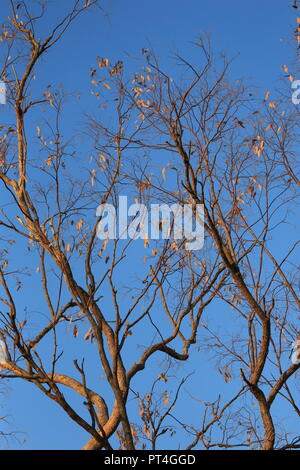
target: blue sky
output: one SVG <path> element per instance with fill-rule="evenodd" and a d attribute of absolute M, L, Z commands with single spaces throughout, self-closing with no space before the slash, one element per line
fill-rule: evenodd
<path fill-rule="evenodd" d="M 123 60 L 126 67 L 133 70 L 139 66 L 142 48 L 152 47 L 157 53 L 166 67 L 172 67 L 171 55 L 176 52 L 195 60 L 195 49 L 192 44 L 203 31 L 211 34 L 213 47 L 216 52 L 226 52 L 229 57 L 235 57 L 232 67 L 232 76 L 236 78 L 246 78 L 263 96 L 267 90 L 273 90 L 282 75 L 281 65 L 289 61 L 290 49 L 285 39 L 290 37 L 295 20 L 295 14 L 286 0 L 253 0 L 249 2 L 237 0 L 188 0 L 184 2 L 177 0 L 153 0 L 149 2 L 142 2 L 135 0 L 107 0 L 104 5 L 105 16 L 98 12 L 88 12 L 75 21 L 60 43 L 43 60 L 37 71 L 37 81 L 40 80 L 41 86 L 64 84 L 65 90 L 81 94 L 80 100 L 72 99 L 67 107 L 65 128 L 67 133 L 81 126 L 84 111 L 95 109 L 95 101 L 90 94 L 91 88 L 89 70 L 96 65 L 96 56 L 107 57 L 112 61 Z M 68 420 L 58 406 L 41 395 L 39 391 L 30 384 L 26 385 L 12 382 L 3 398 L 3 412 L 8 412 L 11 416 L 12 428 L 20 431 L 19 440 L 26 440 L 22 445 L 14 441 L 9 442 L 10 448 L 38 449 L 80 448 L 85 443 L 85 434 Z M 53 2 L 47 17 L 42 20 L 41 29 L 45 35 L 50 24 L 54 24 L 59 14 L 58 2 Z M 208 398 L 220 382 L 217 378 L 210 382 L 202 381 L 204 392 Z M 194 358 L 189 366 L 191 371 L 199 366 L 198 358 Z M 199 377 L 191 377 L 191 388 L 197 389 Z M 5 22 L 6 4 L 0 14 L 0 22 Z M 7 120 L 3 106 L 0 110 L 0 119 Z M 40 307 L 38 297 L 35 301 L 37 311 Z M 71 351 L 77 347 L 70 343 Z M 37 122 L 32 122 L 34 128 Z M 68 0 L 64 4 L 72 3 Z"/>

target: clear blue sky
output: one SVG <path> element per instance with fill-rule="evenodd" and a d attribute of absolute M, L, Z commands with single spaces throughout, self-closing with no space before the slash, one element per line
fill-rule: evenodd
<path fill-rule="evenodd" d="M 193 58 L 194 51 L 192 44 L 202 31 L 211 33 L 213 46 L 216 52 L 225 51 L 231 57 L 237 56 L 232 67 L 232 75 L 238 78 L 246 77 L 264 94 L 266 90 L 272 90 L 282 73 L 280 66 L 287 61 L 289 49 L 284 39 L 290 37 L 296 16 L 286 0 L 253 0 L 249 1 L 233 0 L 185 0 L 152 0 L 148 2 L 133 0 L 107 0 L 104 5 L 106 15 L 87 13 L 78 18 L 64 37 L 63 41 L 44 58 L 41 69 L 43 85 L 63 83 L 66 90 L 82 93 L 82 99 L 75 104 L 70 103 L 66 116 L 70 129 L 79 126 L 84 111 L 95 106 L 89 93 L 91 89 L 89 71 L 96 63 L 96 56 L 107 57 L 112 61 L 123 60 L 126 66 L 132 69 L 141 57 L 141 48 L 150 46 L 158 53 L 163 63 L 170 64 L 171 54 L 178 51 L 184 56 Z M 4 406 L 3 410 L 11 415 L 12 428 L 24 432 L 19 437 L 27 441 L 21 446 L 14 441 L 10 441 L 10 448 L 38 449 L 80 448 L 85 442 L 85 433 L 75 426 L 54 403 L 43 397 L 37 389 L 30 385 L 12 382 L 5 396 L 1 397 Z M 60 2 L 53 2 L 54 7 L 42 23 L 45 34 L 58 17 L 59 3 L 69 4 L 71 0 Z M 201 386 L 209 398 L 218 385 L 218 379 L 209 383 L 202 381 Z M 199 377 L 191 378 L 194 389 L 198 389 Z M 0 11 L 0 22 L 5 21 L 6 7 Z M 188 367 L 191 372 L 199 364 L 198 359 Z M 0 119 L 5 119 L 3 106 L 0 111 Z M 2 0 L 1 4 L 8 4 L 7 0 Z"/>

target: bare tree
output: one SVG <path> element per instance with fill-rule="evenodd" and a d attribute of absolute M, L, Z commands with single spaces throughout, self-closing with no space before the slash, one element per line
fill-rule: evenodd
<path fill-rule="evenodd" d="M 66 96 L 62 88 L 49 88 L 41 94 L 32 79 L 41 58 L 63 38 L 64 33 L 84 10 L 97 7 L 97 3 L 75 0 L 72 8 L 42 40 L 35 30 L 46 7 L 43 3 L 30 12 L 26 2 L 10 2 L 12 12 L 1 34 L 6 51 L 0 78 L 7 84 L 9 106 L 14 112 L 14 122 L 1 127 L 1 230 L 2 249 L 1 256 L 1 377 L 10 380 L 17 378 L 32 383 L 51 400 L 55 401 L 75 423 L 90 435 L 84 449 L 111 449 L 119 439 L 121 449 L 156 448 L 163 435 L 173 439 L 175 448 L 183 439 L 188 448 L 236 448 L 285 449 L 298 447 L 300 437 L 284 427 L 273 411 L 274 402 L 286 403 L 285 409 L 299 417 L 297 389 L 292 380 L 300 366 L 289 359 L 291 344 L 297 337 L 297 309 L 300 305 L 298 268 L 294 261 L 299 245 L 295 217 L 298 201 L 299 173 L 295 164 L 298 135 L 297 110 L 280 94 L 259 99 L 241 82 L 230 78 L 230 62 L 224 57 L 215 57 L 205 36 L 197 42 L 200 67 L 177 55 L 173 78 L 165 71 L 152 51 L 144 50 L 144 65 L 130 78 L 122 61 L 111 65 L 109 59 L 98 57 L 91 74 L 94 95 L 107 103 L 104 117 L 88 116 L 82 133 L 89 144 L 90 160 L 71 142 L 64 139 L 63 113 Z M 145 237 L 141 240 L 99 239 L 96 234 L 104 211 L 95 216 L 97 206 L 107 203 L 117 204 L 118 197 L 125 194 L 149 207 L 151 203 L 189 205 L 195 213 L 198 203 L 204 206 L 205 245 L 201 250 L 187 250 L 186 239 L 161 238 L 154 242 Z M 232 396 L 222 389 L 204 405 L 200 390 L 196 398 L 185 388 L 190 378 L 186 368 L 180 378 L 176 364 L 189 364 L 190 354 L 202 357 L 212 356 L 215 365 L 210 374 L 221 374 L 226 383 L 234 383 Z M 35 273 L 33 289 L 44 297 L 43 314 L 38 318 L 22 307 L 22 291 L 29 288 L 26 275 Z M 70 362 L 66 332 L 70 325 L 79 349 Z M 182 395 L 197 418 L 193 424 L 176 406 Z M 83 409 L 72 405 L 67 389 L 84 398 Z M 41 120 L 39 109 L 50 109 L 47 120 Z M 94 344 L 92 364 L 87 349 L 89 341 Z M 25 270 L 19 258 L 27 253 L 29 259 Z M 136 386 L 139 376 L 143 376 L 144 387 Z M 32 123 L 38 120 L 38 124 L 34 135 Z M 164 232 L 163 219 L 159 227 L 160 234 Z"/>

